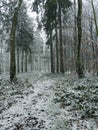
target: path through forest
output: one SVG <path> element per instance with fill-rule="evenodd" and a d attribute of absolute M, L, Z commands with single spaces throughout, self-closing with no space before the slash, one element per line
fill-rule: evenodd
<path fill-rule="evenodd" d="M 33 74 L 29 73 L 27 74 L 23 74 L 19 75 L 17 81 L 16 79 L 15 83 L 10 83 L 10 82 L 7 77 L 0 77 L 0 86 L 1 84 L 0 91 L 0 130 L 98 130 L 98 120 L 97 116 L 95 116 L 98 112 L 95 111 L 93 119 L 91 116 L 83 117 L 84 115 L 80 116 L 83 111 L 78 108 L 79 107 L 72 105 L 77 102 L 73 98 L 73 94 L 76 99 L 75 95 L 79 96 L 77 91 L 74 91 L 73 86 L 76 88 L 77 84 L 81 85 L 85 87 L 89 83 L 93 85 L 97 84 L 98 78 L 86 78 L 82 80 L 78 80 L 77 76 L 67 75 L 63 76 L 63 75 L 36 73 Z M 96 108 L 98 111 L 98 105 L 97 103 Z M 84 91 L 82 90 L 81 94 Z M 66 90 L 66 92 L 63 91 Z"/>

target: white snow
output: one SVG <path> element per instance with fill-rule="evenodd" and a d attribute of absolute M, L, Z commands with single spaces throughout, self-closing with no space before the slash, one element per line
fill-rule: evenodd
<path fill-rule="evenodd" d="M 54 100 L 56 97 L 55 92 L 56 94 L 56 91 L 61 93 L 61 95 L 59 96 L 65 95 L 61 92 L 64 90 L 72 94 L 78 95 L 78 93 L 82 94 L 81 93 L 74 90 L 73 87 L 76 87 L 78 83 L 80 86 L 85 85 L 83 86 L 89 85 L 86 82 L 87 79 L 79 80 L 75 77 L 76 79 L 72 78 L 69 74 L 68 76 L 48 74 L 38 73 L 27 73 L 29 74 L 24 74 L 18 75 L 18 83 L 14 84 L 14 82 L 11 86 L 10 81 L 9 83 L 6 77 L 2 84 L 1 82 L 0 90 L 6 94 L 2 96 L 0 93 L 0 114 L 0 130 L 71 130 L 85 130 L 98 130 L 98 120 L 93 119 L 85 119 L 81 120 L 79 114 L 78 110 L 71 110 L 73 109 L 71 105 L 69 105 L 63 108 L 60 103 L 55 103 Z M 90 79 L 92 80 L 88 82 L 94 82 L 95 85 L 94 79 Z M 97 77 L 95 80 L 97 84 Z M 3 78 L 1 77 L 0 77 L 1 80 Z"/>

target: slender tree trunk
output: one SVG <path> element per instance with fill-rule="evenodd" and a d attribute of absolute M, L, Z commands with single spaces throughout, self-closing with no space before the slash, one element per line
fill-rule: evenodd
<path fill-rule="evenodd" d="M 22 54 L 21 59 L 22 57 L 21 62 L 21 71 L 23 74 L 24 70 L 24 50 L 22 48 Z"/>
<path fill-rule="evenodd" d="M 64 57 L 63 46 L 62 33 L 62 26 L 61 13 L 61 5 L 59 3 L 59 9 L 58 14 L 59 18 L 58 16 L 59 20 L 59 29 L 60 43 L 60 72 L 63 73 L 64 73 Z"/>
<path fill-rule="evenodd" d="M 95 49 L 93 39 L 93 22 L 91 17 L 90 20 L 91 18 L 90 23 L 90 36 L 92 43 L 92 55 L 93 63 L 92 67 L 93 75 L 95 74 L 95 57 L 96 53 L 95 55 Z"/>
<path fill-rule="evenodd" d="M 15 35 L 17 24 L 18 20 L 17 22 L 18 17 L 18 13 L 23 0 L 19 0 L 18 7 L 17 6 L 14 10 L 14 15 L 12 20 L 12 24 L 10 36 L 10 49 L 11 47 L 10 52 L 10 80 L 13 81 L 14 77 L 15 79 L 16 73 L 16 69 L 15 56 Z"/>
<path fill-rule="evenodd" d="M 11 48 L 10 53 L 10 79 L 12 82 L 16 75 L 16 69 L 15 56 L 15 31 L 16 29 L 15 24 L 16 24 L 17 27 L 17 24 L 15 22 L 14 24 L 14 22 L 16 18 L 14 17 L 18 17 L 15 15 L 18 13 L 15 13 L 13 18 L 13 22 L 12 25 L 13 23 L 10 36 L 10 44 Z"/>
<path fill-rule="evenodd" d="M 41 55 L 40 57 L 40 73 L 41 71 Z"/>
<path fill-rule="evenodd" d="M 32 53 L 30 53 L 30 57 L 31 63 L 31 73 L 33 69 L 32 60 Z"/>
<path fill-rule="evenodd" d="M 25 72 L 27 72 L 27 55 L 28 55 L 26 51 L 25 52 Z"/>
<path fill-rule="evenodd" d="M 1 73 L 1 53 L 0 55 L 0 75 Z"/>
<path fill-rule="evenodd" d="M 17 48 L 17 71 L 19 74 L 20 70 L 20 66 L 19 63 L 20 65 L 19 56 L 19 48 Z"/>
<path fill-rule="evenodd" d="M 91 3 L 93 11 L 94 20 L 95 24 L 96 32 L 97 38 L 98 36 L 98 26 L 96 14 L 94 6 L 93 0 L 91 0 Z M 97 77 L 98 75 L 98 63 L 96 61 L 97 73 Z M 96 53 L 96 54 L 98 58 L 97 51 Z M 96 44 L 96 46 L 97 46 L 97 45 Z"/>
<path fill-rule="evenodd" d="M 53 48 L 52 35 L 52 29 L 50 27 L 50 48 L 51 60 L 51 72 L 54 73 L 55 72 L 54 69 L 54 61 Z"/>
<path fill-rule="evenodd" d="M 76 0 L 74 0 L 74 58 L 75 68 L 76 70 L 77 64 L 76 58 L 77 56 L 76 57 L 77 52 L 77 26 L 76 13 Z"/>
<path fill-rule="evenodd" d="M 92 41 L 92 51 L 93 55 L 92 53 L 93 57 L 92 55 L 93 61 L 93 74 L 95 74 L 95 66 L 96 68 L 95 63 L 95 54 L 96 56 L 95 51 L 94 43 Z"/>
<path fill-rule="evenodd" d="M 3 41 L 1 39 L 1 52 L 0 50 L 1 56 L 1 58 L 0 65 L 1 63 L 0 68 L 0 73 L 3 73 Z"/>
<path fill-rule="evenodd" d="M 98 77 L 98 45 L 96 43 L 95 47 L 96 55 L 96 74 Z"/>
<path fill-rule="evenodd" d="M 57 27 L 55 27 L 56 39 L 56 59 L 57 69 L 56 67 L 57 71 L 56 69 L 57 73 L 59 73 L 59 56 L 58 52 L 59 54 L 58 43 L 58 36 Z"/>
<path fill-rule="evenodd" d="M 78 43 L 77 56 L 77 72 L 79 77 L 82 78 L 84 76 L 83 71 L 83 66 L 81 58 L 81 47 L 82 33 L 82 27 L 81 23 L 82 9 L 82 0 L 78 0 L 78 11 L 77 20 L 78 34 Z"/>
<path fill-rule="evenodd" d="M 94 19 L 96 30 L 96 34 L 98 37 L 98 26 L 97 21 L 96 14 L 94 6 L 93 0 L 91 0 L 91 4 L 92 6 Z"/>

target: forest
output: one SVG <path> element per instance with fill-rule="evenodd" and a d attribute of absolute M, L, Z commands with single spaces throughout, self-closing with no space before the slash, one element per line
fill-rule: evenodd
<path fill-rule="evenodd" d="M 98 12 L 98 1 L 92 0 L 0 0 L 0 130 L 98 130 Z"/>

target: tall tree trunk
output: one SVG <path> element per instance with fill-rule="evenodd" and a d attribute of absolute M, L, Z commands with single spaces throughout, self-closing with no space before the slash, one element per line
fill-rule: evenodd
<path fill-rule="evenodd" d="M 54 67 L 54 61 L 53 48 L 52 35 L 52 29 L 50 27 L 50 48 L 51 60 L 51 72 L 54 73 L 55 72 Z"/>
<path fill-rule="evenodd" d="M 77 56 L 76 57 L 77 52 L 77 47 L 76 49 L 77 45 L 77 26 L 76 13 L 76 0 L 74 0 L 74 37 L 73 35 L 74 43 L 74 58 L 75 68 L 76 70 L 77 64 L 76 58 Z"/>
<path fill-rule="evenodd" d="M 95 48 L 96 54 L 96 74 L 98 77 L 98 45 L 96 44 L 95 46 L 96 50 Z"/>
<path fill-rule="evenodd" d="M 1 73 L 1 62 L 2 64 L 1 59 L 1 54 L 0 57 L 0 75 Z"/>
<path fill-rule="evenodd" d="M 91 0 L 91 3 L 93 11 L 94 20 L 95 24 L 96 32 L 97 38 L 98 36 L 98 26 L 96 14 L 94 6 L 93 0 Z M 98 75 L 98 61 L 96 62 L 97 72 L 97 77 Z M 96 50 L 96 54 L 98 58 L 97 52 Z M 97 46 L 97 45 L 96 44 L 96 46 Z"/>
<path fill-rule="evenodd" d="M 10 36 L 10 49 L 11 47 L 10 52 L 10 80 L 13 81 L 14 77 L 15 79 L 16 73 L 16 69 L 15 56 L 15 35 L 17 24 L 18 20 L 17 22 L 18 17 L 18 13 L 23 0 L 19 0 L 18 7 L 17 6 L 14 10 L 14 15 L 12 20 L 12 24 Z"/>
<path fill-rule="evenodd" d="M 64 57 L 63 46 L 62 33 L 62 26 L 61 13 L 61 4 L 59 2 L 59 9 L 58 14 L 59 18 L 58 16 L 59 22 L 59 29 L 60 43 L 60 72 L 63 73 L 64 73 Z"/>
<path fill-rule="evenodd" d="M 40 58 L 40 62 L 39 60 L 40 64 L 40 73 L 41 71 L 41 55 Z"/>
<path fill-rule="evenodd" d="M 77 72 L 79 77 L 82 78 L 84 76 L 83 71 L 83 66 L 81 58 L 81 47 L 82 33 L 82 27 L 81 23 L 82 9 L 82 0 L 78 0 L 78 11 L 77 20 L 78 34 L 78 42 L 77 55 Z"/>
<path fill-rule="evenodd" d="M 22 49 L 21 62 L 21 71 L 23 74 L 24 68 L 24 50 Z"/>
<path fill-rule="evenodd" d="M 56 39 L 56 63 L 57 67 L 56 70 L 58 74 L 59 72 L 59 56 L 58 52 L 59 54 L 58 43 L 58 34 L 57 27 L 55 27 Z M 55 24 L 56 24 L 56 23 L 55 22 Z"/>
<path fill-rule="evenodd" d="M 30 53 L 30 57 L 31 63 L 30 61 L 31 65 L 31 73 L 33 69 L 32 60 L 32 53 Z"/>
<path fill-rule="evenodd" d="M 26 51 L 25 52 L 25 72 L 27 72 L 27 57 L 28 55 Z"/>
<path fill-rule="evenodd" d="M 20 66 L 19 63 L 20 65 L 19 58 L 19 48 L 17 48 L 17 73 L 21 72 L 20 71 Z"/>
<path fill-rule="evenodd" d="M 94 19 L 96 30 L 96 34 L 98 37 L 98 25 L 97 21 L 96 14 L 94 6 L 93 0 L 91 0 L 91 4 L 92 6 Z"/>
<path fill-rule="evenodd" d="M 1 46 L 0 50 L 1 48 L 0 52 L 1 56 L 0 54 L 0 61 L 1 59 L 0 64 L 0 74 L 3 73 L 3 41 L 1 39 Z"/>
<path fill-rule="evenodd" d="M 90 20 L 90 38 L 92 42 L 92 55 L 93 63 L 92 67 L 93 75 L 95 74 L 95 57 L 96 53 L 95 55 L 95 49 L 93 39 L 94 41 L 93 36 L 93 22 L 91 17 Z"/>

